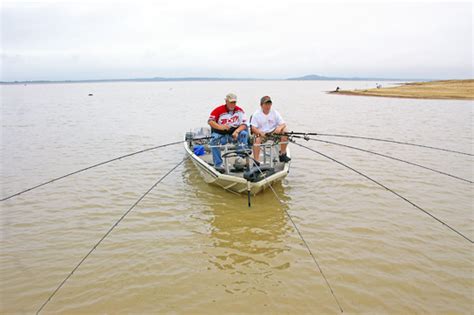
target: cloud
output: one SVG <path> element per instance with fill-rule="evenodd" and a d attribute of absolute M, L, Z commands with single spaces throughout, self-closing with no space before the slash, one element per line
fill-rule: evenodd
<path fill-rule="evenodd" d="M 472 4 L 468 2 L 454 3 L 361 3 L 297 1 L 254 1 L 224 2 L 211 0 L 191 1 L 176 1 L 61 2 L 55 1 L 21 2 L 7 1 L 2 8 L 2 80 L 106 78 L 140 76 L 222 76 L 284 78 L 289 76 L 315 73 L 324 75 L 445 78 L 472 77 Z"/>

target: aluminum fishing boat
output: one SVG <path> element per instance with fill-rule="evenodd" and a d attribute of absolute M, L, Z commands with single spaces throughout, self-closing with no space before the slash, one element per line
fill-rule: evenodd
<path fill-rule="evenodd" d="M 251 154 L 251 150 L 243 150 L 235 143 L 214 146 L 221 151 L 223 162 L 224 170 L 219 171 L 214 168 L 211 150 L 212 146 L 210 143 L 211 133 L 210 128 L 205 127 L 186 133 L 184 146 L 186 151 L 204 179 L 207 183 L 219 186 L 228 191 L 236 193 L 246 193 L 254 195 L 261 191 L 276 181 L 280 181 L 289 174 L 290 166 L 290 162 L 284 163 L 279 161 L 279 142 L 274 140 L 270 140 L 260 145 L 261 149 L 260 166 L 256 165 Z M 290 153 L 287 148 L 287 156 L 290 157 Z"/>

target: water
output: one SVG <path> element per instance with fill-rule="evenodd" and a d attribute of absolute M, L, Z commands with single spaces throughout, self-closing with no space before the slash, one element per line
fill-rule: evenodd
<path fill-rule="evenodd" d="M 240 313 L 337 313 L 339 309 L 326 284 L 286 213 L 291 215 L 316 258 L 346 313 L 471 313 L 473 308 L 473 265 L 472 244 L 409 204 L 357 174 L 306 149 L 292 145 L 293 162 L 289 176 L 274 188 L 284 205 L 268 190 L 254 198 L 252 208 L 247 207 L 246 196 L 237 196 L 204 183 L 192 163 L 187 161 L 162 182 L 125 218 L 70 278 L 44 309 L 45 313 L 199 313 L 203 314 Z M 322 82 L 248 81 L 244 82 L 186 82 L 63 84 L 2 86 L 1 183 L 3 197 L 53 178 L 87 166 L 138 150 L 182 139 L 185 131 L 205 124 L 209 113 L 231 91 L 239 95 L 239 103 L 249 114 L 255 110 L 262 95 L 270 95 L 292 130 L 361 135 L 411 142 L 473 153 L 473 103 L 468 101 L 417 100 L 329 95 L 324 92 L 339 86 L 344 89 L 374 87 L 376 82 Z M 123 159 L 65 179 L 1 203 L 1 230 L 0 279 L 1 313 L 34 313 L 89 250 L 138 198 L 185 156 L 181 144 Z M 304 144 L 333 157 L 376 179 L 468 236 L 474 238 L 473 189 L 471 184 L 405 164 L 345 148 L 300 140 Z M 354 139 L 323 138 L 394 156 L 473 180 L 473 157 L 408 146 Z"/>

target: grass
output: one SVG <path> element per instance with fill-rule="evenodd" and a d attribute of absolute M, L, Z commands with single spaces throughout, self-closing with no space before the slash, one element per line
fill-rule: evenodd
<path fill-rule="evenodd" d="M 332 91 L 328 93 L 347 95 L 372 96 L 408 98 L 433 99 L 447 99 L 470 100 L 474 100 L 474 80 L 445 80 L 443 81 L 417 82 L 403 84 L 399 86 L 358 90 L 346 90 Z"/>

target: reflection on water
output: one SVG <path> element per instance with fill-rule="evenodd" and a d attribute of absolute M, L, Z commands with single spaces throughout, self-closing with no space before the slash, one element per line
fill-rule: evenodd
<path fill-rule="evenodd" d="M 279 198 L 286 203 L 281 204 L 269 189 L 253 198 L 251 208 L 247 206 L 247 195 L 239 196 L 223 190 L 222 188 L 206 184 L 201 177 L 196 167 L 188 160 L 185 165 L 184 177 L 195 192 L 199 202 L 206 204 L 206 221 L 209 225 L 209 236 L 213 245 L 205 250 L 209 263 L 217 269 L 235 275 L 270 278 L 275 270 L 281 270 L 289 268 L 291 264 L 289 260 L 282 257 L 282 253 L 290 251 L 287 241 L 288 235 L 293 231 L 286 216 L 284 207 L 289 208 L 286 204 L 292 199 L 287 195 L 281 183 L 275 183 L 273 186 Z M 225 288 L 228 292 L 246 290 L 247 281 L 240 281 L 233 286 Z"/>
<path fill-rule="evenodd" d="M 212 207 L 211 230 L 210 236 L 215 246 L 208 250 L 209 263 L 219 269 L 234 275 L 239 275 L 244 277 L 271 278 L 275 270 L 288 269 L 291 262 L 287 260 L 282 260 L 279 256 L 290 248 L 286 245 L 285 237 L 289 230 L 286 218 L 282 210 L 278 208 L 254 209 L 237 209 L 222 202 Z M 230 286 L 226 284 L 226 290 L 231 292 L 254 289 L 262 290 L 264 288 L 256 288 L 251 282 L 241 281 Z"/>
<path fill-rule="evenodd" d="M 214 245 L 229 255 L 222 255 L 216 256 L 213 262 L 219 269 L 238 269 L 239 266 L 244 266 L 252 268 L 262 266 L 271 266 L 266 260 L 274 258 L 279 254 L 286 249 L 284 245 L 284 238 L 288 230 L 286 216 L 281 208 L 277 203 L 277 207 L 262 207 L 259 209 L 236 209 L 228 204 L 223 203 L 221 204 L 215 204 L 212 208 L 213 217 L 210 223 L 212 227 L 211 236 L 214 240 Z"/>

